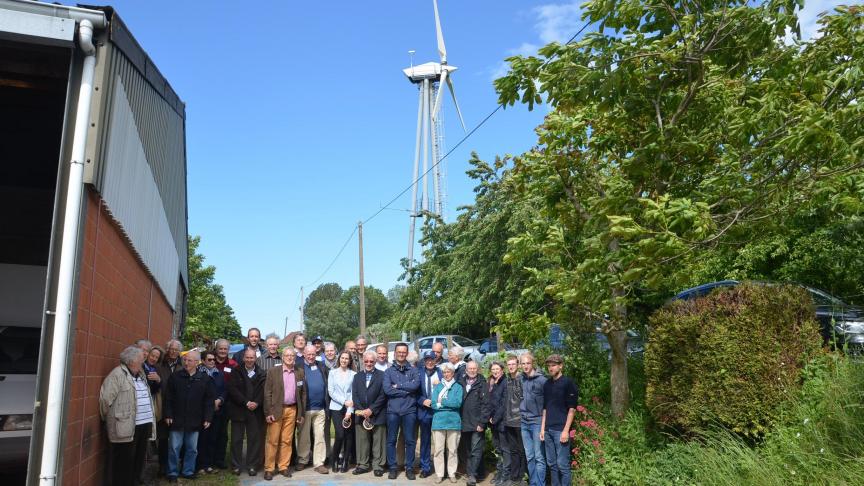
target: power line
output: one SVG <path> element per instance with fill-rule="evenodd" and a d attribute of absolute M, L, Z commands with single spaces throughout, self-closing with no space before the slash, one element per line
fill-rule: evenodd
<path fill-rule="evenodd" d="M 352 239 L 355 234 L 357 230 L 356 225 L 353 230 L 344 243 L 336 255 L 325 269 L 317 279 L 312 282 L 303 286 L 310 288 L 316 284 L 326 275 L 336 262 Z"/>

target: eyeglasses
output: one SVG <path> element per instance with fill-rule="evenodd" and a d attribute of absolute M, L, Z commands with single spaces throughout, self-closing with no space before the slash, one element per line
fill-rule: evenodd
<path fill-rule="evenodd" d="M 205 361 L 215 361 L 215 358 L 206 358 Z"/>
<path fill-rule="evenodd" d="M 364 363 L 373 363 L 376 361 L 374 360 L 363 360 Z"/>

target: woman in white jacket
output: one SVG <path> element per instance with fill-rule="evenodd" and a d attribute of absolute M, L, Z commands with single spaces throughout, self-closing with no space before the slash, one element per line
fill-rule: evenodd
<path fill-rule="evenodd" d="M 335 438 L 331 453 L 330 463 L 334 472 L 347 472 L 349 459 L 353 452 L 354 444 L 353 417 L 352 384 L 355 373 L 352 369 L 352 357 L 348 351 L 342 351 L 338 357 L 338 367 L 330 371 L 328 378 L 328 393 L 330 397 L 330 403 L 329 407 L 333 419 L 335 431 Z M 343 454 L 340 462 L 340 452 Z M 344 427 L 345 423 L 349 427 Z"/>

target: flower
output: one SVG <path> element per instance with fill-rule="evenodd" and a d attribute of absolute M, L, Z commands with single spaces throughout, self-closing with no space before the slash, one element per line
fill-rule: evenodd
<path fill-rule="evenodd" d="M 606 463 L 606 462 L 605 458 L 601 457 L 598 460 L 599 464 L 601 464 L 601 465 Z"/>
<path fill-rule="evenodd" d="M 580 405 L 579 404 L 576 408 L 577 411 L 584 414 L 585 412 L 586 414 L 587 410 L 584 406 Z"/>
<path fill-rule="evenodd" d="M 571 439 L 575 437 L 576 435 L 576 434 L 575 430 L 570 430 L 569 435 L 569 436 Z"/>

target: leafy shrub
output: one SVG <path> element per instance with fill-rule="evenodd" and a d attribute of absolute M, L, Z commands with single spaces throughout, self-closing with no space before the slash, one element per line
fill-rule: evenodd
<path fill-rule="evenodd" d="M 645 353 L 645 370 L 647 381 L 646 402 L 658 424 L 688 433 L 718 425 L 735 433 L 754 438 L 762 437 L 778 419 L 781 405 L 799 389 L 802 369 L 818 351 L 821 343 L 812 302 L 805 290 L 796 286 L 771 286 L 748 284 L 729 289 L 719 290 L 705 297 L 691 301 L 677 301 L 657 311 L 650 319 L 652 334 Z"/>

